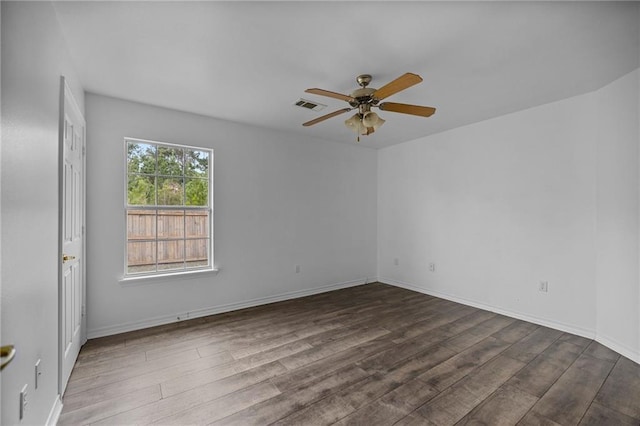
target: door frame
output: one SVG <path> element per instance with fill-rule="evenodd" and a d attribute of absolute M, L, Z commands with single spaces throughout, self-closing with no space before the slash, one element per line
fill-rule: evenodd
<path fill-rule="evenodd" d="M 61 398 L 67 385 L 63 383 L 63 361 L 65 348 L 62 339 L 63 333 L 62 329 L 63 319 L 63 267 L 62 262 L 64 237 L 63 233 L 64 179 L 64 162 L 65 104 L 65 100 L 77 116 L 81 118 L 83 123 L 82 148 L 82 162 L 83 166 L 81 187 L 82 201 L 81 212 L 82 246 L 82 263 L 81 277 L 82 281 L 81 290 L 82 294 L 80 346 L 87 342 L 86 309 L 86 154 L 86 121 L 64 76 L 60 76 L 59 114 L 59 136 L 58 181 L 58 347 L 58 393 Z"/>

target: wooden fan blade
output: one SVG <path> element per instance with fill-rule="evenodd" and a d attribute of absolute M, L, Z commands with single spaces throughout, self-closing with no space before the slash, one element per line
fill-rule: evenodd
<path fill-rule="evenodd" d="M 426 117 L 428 117 L 434 114 L 436 110 L 435 108 L 431 107 L 389 102 L 385 102 L 381 104 L 380 103 L 379 108 L 384 111 L 389 111 L 408 114 Z"/>
<path fill-rule="evenodd" d="M 344 108 L 325 115 L 317 118 L 313 120 L 303 123 L 303 126 L 307 127 L 316 124 L 325 120 L 341 114 L 349 111 L 353 108 Z"/>
<path fill-rule="evenodd" d="M 381 100 L 398 92 L 408 88 L 423 81 L 423 80 L 419 75 L 410 73 L 406 73 L 401 76 L 375 91 L 372 96 L 376 99 Z"/>
<path fill-rule="evenodd" d="M 312 88 L 305 90 L 306 93 L 310 93 L 318 95 L 330 97 L 342 100 L 349 102 L 356 101 L 353 97 L 346 95 L 317 88 Z"/>

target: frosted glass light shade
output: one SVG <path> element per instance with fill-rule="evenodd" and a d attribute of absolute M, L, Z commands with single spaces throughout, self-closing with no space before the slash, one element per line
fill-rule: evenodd
<path fill-rule="evenodd" d="M 372 112 L 368 112 L 363 115 L 362 120 L 362 124 L 366 127 L 374 127 L 378 125 L 378 121 L 380 120 L 379 116 L 376 113 Z"/>
<path fill-rule="evenodd" d="M 359 133 L 361 125 L 361 120 L 358 112 L 351 117 L 349 119 L 345 120 L 345 125 L 349 128 Z"/>
<path fill-rule="evenodd" d="M 362 119 L 362 123 L 365 127 L 374 129 L 374 131 L 384 124 L 385 120 L 379 117 L 376 113 L 372 112 L 368 112 L 363 115 Z"/>

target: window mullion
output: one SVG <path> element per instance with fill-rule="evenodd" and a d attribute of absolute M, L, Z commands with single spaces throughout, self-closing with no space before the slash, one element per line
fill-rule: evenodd
<path fill-rule="evenodd" d="M 155 213 L 155 265 L 155 272 L 158 272 L 159 268 L 158 269 L 159 261 L 159 245 L 158 236 L 159 230 L 158 211 L 156 208 Z"/>

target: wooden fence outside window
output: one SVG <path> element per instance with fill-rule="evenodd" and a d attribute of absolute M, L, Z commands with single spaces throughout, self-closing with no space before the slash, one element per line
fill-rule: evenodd
<path fill-rule="evenodd" d="M 159 210 L 128 210 L 127 214 L 128 262 L 129 267 L 136 266 L 153 265 L 157 263 L 159 268 L 163 265 L 181 263 L 194 264 L 208 261 L 209 233 L 209 212 L 200 210 Z"/>

